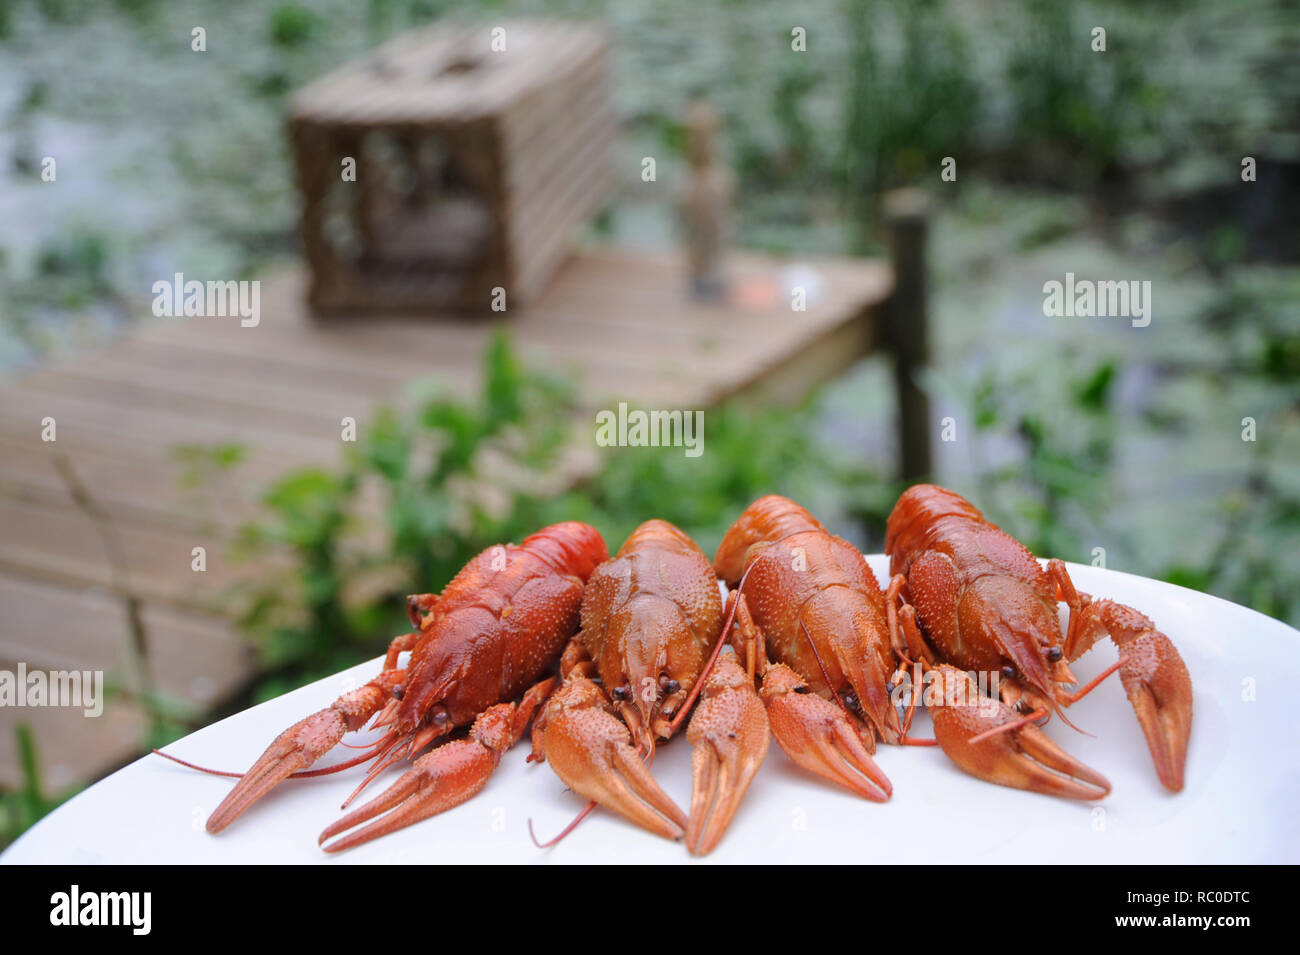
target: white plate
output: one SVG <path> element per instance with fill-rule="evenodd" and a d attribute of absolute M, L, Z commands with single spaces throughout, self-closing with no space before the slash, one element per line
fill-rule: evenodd
<path fill-rule="evenodd" d="M 895 785 L 888 804 L 867 803 L 800 771 L 774 746 L 722 842 L 708 862 L 919 863 L 1300 862 L 1300 830 L 1294 805 L 1300 786 L 1295 702 L 1300 681 L 1300 634 L 1280 622 L 1207 595 L 1125 574 L 1070 564 L 1071 574 L 1082 589 L 1139 607 L 1175 641 L 1188 665 L 1197 695 L 1184 792 L 1171 796 L 1157 781 L 1142 734 L 1115 676 L 1070 710 L 1070 716 L 1091 738 L 1054 720 L 1047 731 L 1066 749 L 1111 779 L 1114 792 L 1101 803 L 1068 801 L 991 785 L 963 774 L 936 748 L 880 746 L 876 760 Z M 528 838 L 529 818 L 543 839 L 557 833 L 583 805 L 546 766 L 525 764 L 526 743 L 510 751 L 483 792 L 461 807 L 345 853 L 328 856 L 316 846 L 319 832 L 339 815 L 339 804 L 357 783 L 361 767 L 324 778 L 286 782 L 218 837 L 206 835 L 203 821 L 233 784 L 149 755 L 106 778 L 41 821 L 0 858 L 5 863 L 194 863 L 683 862 L 692 859 L 682 846 L 653 836 L 599 809 L 556 848 L 539 852 Z M 379 672 L 373 660 L 204 728 L 168 748 L 181 758 L 220 768 L 246 768 L 279 731 Z M 690 746 L 679 736 L 659 751 L 652 771 L 680 806 L 690 805 Z M 1102 642 L 1073 668 L 1084 681 L 1114 661 L 1115 649 Z M 881 581 L 887 580 L 884 556 L 868 558 Z M 396 767 L 370 787 L 371 796 L 400 773 Z M 913 726 L 917 736 L 930 733 L 923 714 Z"/>

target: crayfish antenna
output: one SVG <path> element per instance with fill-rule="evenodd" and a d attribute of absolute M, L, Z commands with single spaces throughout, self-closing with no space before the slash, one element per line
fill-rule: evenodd
<path fill-rule="evenodd" d="M 532 819 L 528 819 L 528 825 L 530 837 L 538 849 L 547 849 L 556 845 L 566 837 L 597 807 L 598 803 L 592 799 L 562 831 L 551 839 L 545 842 L 538 841 L 534 829 Z"/>
<path fill-rule="evenodd" d="M 372 758 L 374 754 L 373 750 L 340 763 L 317 769 L 293 772 L 288 778 L 311 778 L 334 774 L 361 764 Z M 207 774 L 231 778 L 240 778 L 246 774 L 236 771 L 225 771 L 208 768 L 187 761 L 157 749 L 153 749 L 152 753 L 193 770 Z M 366 748 L 370 750 L 370 744 L 366 744 Z"/>
<path fill-rule="evenodd" d="M 423 748 L 430 741 L 420 736 L 413 738 L 403 736 L 394 730 L 379 739 L 373 746 L 370 756 L 380 758 L 367 772 L 364 778 L 342 803 L 341 808 L 347 808 L 363 790 L 387 769 Z M 448 732 L 449 728 L 440 730 L 438 736 Z"/>
<path fill-rule="evenodd" d="M 151 752 L 162 757 L 187 768 L 206 774 L 226 777 L 241 778 L 245 773 L 230 771 L 223 771 L 209 768 L 198 765 L 179 758 L 155 748 Z"/>

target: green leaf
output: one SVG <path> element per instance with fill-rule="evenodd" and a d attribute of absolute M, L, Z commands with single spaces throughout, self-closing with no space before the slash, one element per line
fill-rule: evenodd
<path fill-rule="evenodd" d="M 1110 394 L 1117 370 L 1115 363 L 1109 361 L 1102 364 L 1076 389 L 1075 396 L 1076 401 L 1081 407 L 1090 411 L 1099 412 L 1107 409 Z"/>

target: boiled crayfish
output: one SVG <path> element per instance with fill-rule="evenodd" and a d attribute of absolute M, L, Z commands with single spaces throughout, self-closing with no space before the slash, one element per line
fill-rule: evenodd
<path fill-rule="evenodd" d="M 1172 642 L 1145 616 L 1131 607 L 1078 592 L 1061 560 L 1049 560 L 1045 570 L 1023 545 L 991 523 L 969 501 L 948 489 L 919 484 L 905 491 L 887 520 L 886 545 L 893 575 L 888 596 L 905 651 L 919 666 L 938 668 L 941 690 L 931 707 L 937 741 L 951 759 L 972 775 L 1004 785 L 1075 798 L 1101 798 L 1111 791 L 1107 779 L 1060 750 L 1034 722 L 1077 701 L 1116 668 L 1148 742 L 1159 780 L 1171 791 L 1181 791 L 1192 716 L 1192 688 L 1187 668 Z M 1068 667 L 1105 634 L 1118 646 L 1119 661 L 1076 692 L 1065 688 L 1078 683 Z M 979 700 L 966 670 L 1000 674 L 1000 701 Z M 1060 600 L 1069 608 L 1068 626 L 1062 634 L 1057 607 Z"/>
<path fill-rule="evenodd" d="M 903 734 L 888 684 L 897 667 L 883 594 L 860 552 L 824 529 L 805 509 L 784 498 L 769 495 L 752 504 L 725 536 L 712 568 L 693 542 L 669 523 L 650 521 L 635 530 L 616 557 L 593 573 L 584 595 L 581 632 L 564 656 L 564 684 L 551 698 L 534 728 L 534 756 L 546 758 L 571 789 L 660 835 L 685 838 L 692 853 L 705 854 L 718 843 L 765 756 L 771 735 L 795 763 L 870 800 L 887 800 L 893 787 L 871 758 L 877 738 L 897 743 Z M 645 767 L 657 741 L 668 738 L 687 713 L 698 691 L 701 696 L 686 733 L 692 745 L 693 789 L 689 819 L 663 791 Z M 733 587 L 723 612 L 715 575 Z"/>
<path fill-rule="evenodd" d="M 862 554 L 846 541 L 832 535 L 805 509 L 784 497 L 769 495 L 754 501 L 727 532 L 715 557 L 715 571 L 734 590 L 730 596 L 739 626 L 732 639 L 751 676 L 761 678 L 760 691 L 777 744 L 800 766 L 873 801 L 886 801 L 892 793 L 892 784 L 871 758 L 877 738 L 895 744 L 903 737 L 898 712 L 891 698 L 891 683 L 896 667 L 884 595 Z"/>
<path fill-rule="evenodd" d="M 693 748 L 693 796 L 689 819 L 656 782 L 646 766 L 658 742 L 671 738 L 697 696 L 697 685 L 724 628 L 718 582 L 707 559 L 690 538 L 669 523 L 653 519 L 636 528 L 615 557 L 596 569 L 585 587 L 580 631 L 562 658 L 563 685 L 552 696 L 534 726 L 534 758 L 545 759 L 572 790 L 663 837 L 686 839 L 691 852 L 706 853 L 717 844 L 768 749 L 768 723 L 752 683 L 730 658 L 720 659 L 711 669 L 686 733 Z"/>
<path fill-rule="evenodd" d="M 385 792 L 326 828 L 320 839 L 327 852 L 358 845 L 459 804 L 482 789 L 504 753 L 532 725 L 533 760 L 545 760 L 572 790 L 661 836 L 685 839 L 692 853 L 715 848 L 766 755 L 770 736 L 800 766 L 867 799 L 885 802 L 893 788 L 872 758 L 877 743 L 936 743 L 963 770 L 991 782 L 1067 797 L 1099 798 L 1111 791 L 1109 781 L 1056 746 L 1037 726 L 1118 670 L 1165 787 L 1181 790 L 1193 707 L 1190 677 L 1173 643 L 1135 609 L 1077 591 L 1062 561 L 1041 563 L 961 496 L 933 485 L 917 485 L 902 495 L 888 520 L 886 542 L 893 577 L 884 593 L 861 553 L 791 500 L 771 494 L 752 503 L 724 536 L 712 566 L 688 535 L 656 519 L 640 525 L 611 560 L 597 530 L 576 521 L 553 525 L 515 545 L 493 546 L 472 560 L 440 594 L 411 597 L 407 608 L 417 630 L 392 641 L 380 675 L 279 735 L 209 818 L 208 831 L 220 832 L 281 781 L 375 761 L 358 791 L 390 765 L 414 757 L 414 765 Z M 693 783 L 689 817 L 662 789 L 648 770 L 656 748 L 689 717 Z M 902 718 L 897 693 L 913 672 L 925 672 L 939 691 L 926 697 L 937 739 L 923 742 L 908 735 L 917 693 Z M 1069 666 L 1105 635 L 1119 648 L 1119 662 L 1078 690 Z M 348 733 L 369 725 L 385 734 L 360 757 L 325 769 L 308 769 Z M 997 693 L 984 692 L 969 671 L 998 676 Z M 468 736 L 420 753 L 457 727 L 468 726 Z M 1060 629 L 1058 601 L 1069 607 L 1068 626 Z M 717 579 L 731 588 L 724 607 Z"/>
<path fill-rule="evenodd" d="M 473 724 L 467 738 L 446 743 L 425 754 L 384 793 L 330 825 L 320 837 L 327 852 L 360 844 L 465 802 L 484 786 L 505 751 L 517 740 L 554 686 L 553 664 L 577 629 L 584 582 L 608 556 L 601 535 L 588 524 L 568 522 L 547 527 L 517 545 L 492 546 L 471 560 L 440 594 L 410 597 L 409 614 L 419 629 L 392 641 L 380 675 L 282 733 L 244 775 L 207 821 L 208 832 L 219 833 L 274 787 L 291 775 L 315 775 L 376 759 L 362 787 L 386 767 L 417 754 L 459 726 Z M 362 729 L 375 716 L 373 727 L 388 730 L 364 756 L 324 771 L 306 770 L 351 731 Z M 383 815 L 362 828 L 326 845 L 327 840 Z M 411 651 L 406 667 L 397 665 L 401 654 Z"/>

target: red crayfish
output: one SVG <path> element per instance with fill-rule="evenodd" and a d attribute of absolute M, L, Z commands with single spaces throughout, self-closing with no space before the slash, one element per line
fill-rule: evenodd
<path fill-rule="evenodd" d="M 557 682 L 551 674 L 554 661 L 577 629 L 584 582 L 608 556 L 601 535 L 588 524 L 569 522 L 548 526 L 516 545 L 492 546 L 471 560 L 440 593 L 409 597 L 407 610 L 418 629 L 392 641 L 379 675 L 283 732 L 243 776 L 207 821 L 208 832 L 219 833 L 285 778 L 295 775 L 317 775 L 376 759 L 359 790 L 390 765 L 415 756 L 459 726 L 472 724 L 467 738 L 448 742 L 421 756 L 387 791 L 326 827 L 320 838 L 326 851 L 336 851 L 366 842 L 462 803 L 483 788 L 504 752 L 517 740 Z M 315 772 L 307 769 L 351 731 L 362 729 L 374 717 L 373 727 L 388 730 L 362 757 Z M 367 822 L 365 826 L 329 844 L 325 841 Z M 405 650 L 411 653 L 406 667 L 397 662 Z"/>
<path fill-rule="evenodd" d="M 937 741 L 958 766 L 975 776 L 1004 785 L 1075 798 L 1101 798 L 1111 791 L 1108 780 L 1059 749 L 1034 723 L 1079 699 L 1117 669 L 1145 736 L 1160 780 L 1170 791 L 1181 791 L 1192 716 L 1192 688 L 1187 668 L 1172 642 L 1144 615 L 1131 607 L 1077 591 L 1062 561 L 1049 560 L 1045 569 L 1022 544 L 990 522 L 969 501 L 949 490 L 931 484 L 910 487 L 895 505 L 887 524 L 886 545 L 893 575 L 887 596 L 908 655 L 925 668 L 939 667 L 941 690 L 931 707 Z M 1118 647 L 1119 661 L 1076 692 L 1065 688 L 1078 683 L 1068 667 L 1105 635 Z M 975 701 L 968 670 L 999 673 L 1001 701 Z M 1062 633 L 1058 613 L 1058 600 L 1069 607 L 1068 625 Z"/>

